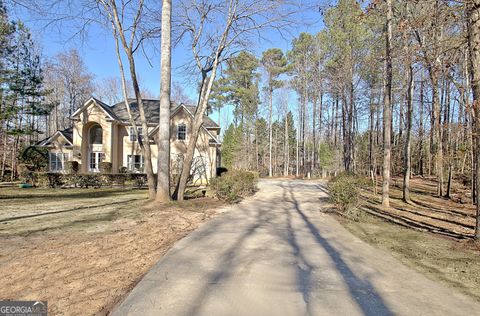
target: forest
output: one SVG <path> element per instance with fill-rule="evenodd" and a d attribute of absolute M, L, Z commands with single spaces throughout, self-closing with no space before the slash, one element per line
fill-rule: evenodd
<path fill-rule="evenodd" d="M 222 128 L 222 163 L 225 168 L 257 171 L 261 176 L 330 177 L 348 171 L 381 182 L 382 205 L 389 207 L 389 189 L 393 176 L 402 178 L 403 199 L 408 202 L 410 177 L 434 177 L 437 196 L 449 199 L 453 182 L 469 187 L 469 203 L 477 205 L 476 237 L 480 237 L 480 210 L 478 200 L 480 189 L 480 121 L 480 0 L 451 1 L 441 0 L 408 1 L 404 0 L 366 1 L 346 0 L 313 2 L 301 8 L 286 1 L 181 1 L 172 9 L 172 1 L 163 1 L 163 8 L 156 11 L 145 1 L 84 0 L 84 7 L 92 9 L 71 13 L 84 21 L 100 13 L 99 22 L 110 32 L 115 42 L 121 76 L 98 85 L 75 50 L 64 52 L 51 59 L 43 58 L 27 27 L 21 22 L 10 22 L 7 4 L 15 5 L 23 1 L 0 2 L 0 115 L 1 176 L 16 177 L 16 164 L 22 149 L 52 131 L 69 126 L 68 116 L 92 94 L 110 100 L 134 97 L 139 100 L 156 94 L 142 88 L 135 65 L 143 44 L 161 38 L 161 65 L 160 112 L 171 99 L 192 100 L 197 106 L 193 130 L 198 132 L 205 111 L 222 123 L 224 112 L 231 110 L 230 120 Z M 309 10 L 317 14 L 323 25 L 317 32 L 295 34 L 288 50 L 272 47 L 260 52 L 250 49 L 248 43 L 254 38 L 264 39 L 266 28 L 284 32 L 299 24 L 297 10 Z M 177 83 L 171 84 L 171 48 L 182 43 L 190 52 L 190 68 L 198 87 L 196 97 L 187 97 Z M 182 199 L 193 154 L 190 145 L 175 195 Z M 158 174 L 158 187 L 168 182 L 168 166 Z M 151 198 L 160 192 L 151 174 L 149 184 Z M 43 1 L 32 1 L 38 10 L 42 10 Z M 149 157 L 147 140 L 144 153 Z M 72 9 L 65 3 L 61 10 Z M 52 23 L 61 21 L 52 16 Z M 163 197 L 171 195 L 163 190 Z"/>

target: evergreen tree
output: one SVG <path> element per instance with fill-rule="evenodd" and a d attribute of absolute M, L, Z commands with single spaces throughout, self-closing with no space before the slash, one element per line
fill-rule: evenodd
<path fill-rule="evenodd" d="M 239 153 L 241 149 L 241 135 L 239 135 L 239 129 L 234 124 L 230 124 L 225 133 L 223 138 L 222 149 L 222 161 L 223 165 L 228 169 L 232 169 L 236 164 L 238 162 L 237 158 Z"/>
<path fill-rule="evenodd" d="M 269 114 L 268 118 L 269 128 L 269 174 L 270 178 L 273 174 L 272 167 L 272 147 L 273 129 L 272 125 L 273 103 L 273 94 L 274 90 L 282 86 L 282 82 L 278 78 L 281 74 L 286 72 L 287 61 L 281 49 L 275 48 L 266 50 L 267 51 L 263 52 L 261 62 L 267 74 L 267 84 L 266 89 L 268 93 L 269 103 Z"/>

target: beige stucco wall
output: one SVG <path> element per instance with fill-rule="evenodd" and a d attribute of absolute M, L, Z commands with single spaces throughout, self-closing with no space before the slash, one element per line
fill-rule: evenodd
<path fill-rule="evenodd" d="M 115 135 L 116 123 L 111 121 L 105 112 L 92 101 L 90 103 L 79 115 L 79 119 L 74 122 L 73 131 L 73 159 L 81 163 L 81 172 L 88 172 L 88 157 L 90 149 L 94 151 L 100 151 L 104 153 L 104 157 L 103 161 L 113 163 L 112 158 L 116 154 L 112 151 L 118 147 L 113 145 L 113 143 L 116 139 Z M 99 124 L 102 128 L 102 145 L 92 145 L 90 146 L 88 137 L 90 128 L 96 124 Z"/>
<path fill-rule="evenodd" d="M 137 141 L 129 141 L 130 126 L 126 125 L 122 125 L 109 119 L 106 113 L 92 101 L 79 115 L 79 119 L 74 122 L 73 135 L 73 150 L 72 159 L 81 163 L 81 172 L 88 172 L 88 159 L 89 151 L 92 147 L 96 151 L 102 151 L 104 154 L 104 161 L 112 163 L 112 168 L 113 172 L 118 172 L 121 167 L 127 167 L 127 155 L 141 155 L 140 147 Z M 191 168 L 198 170 L 197 166 L 201 166 L 202 172 L 197 172 L 195 177 L 198 182 L 203 183 L 216 174 L 216 146 L 209 143 L 211 136 L 202 128 L 197 144 L 196 150 L 194 156 L 194 164 Z M 191 116 L 183 108 L 174 115 L 171 121 L 171 160 L 172 172 L 175 172 L 174 168 L 179 155 L 185 154 L 188 142 L 192 120 Z M 97 145 L 89 146 L 88 142 L 89 128 L 98 123 L 102 127 L 103 133 L 103 145 Z M 185 141 L 177 140 L 177 125 L 182 123 L 187 125 L 187 138 Z M 155 173 L 157 170 L 158 146 L 151 141 L 152 159 L 152 164 Z M 217 137 L 217 130 L 214 129 L 210 131 L 213 136 Z M 150 133 L 154 127 L 149 127 Z"/>
<path fill-rule="evenodd" d="M 118 128 L 118 133 L 117 133 L 121 150 L 118 151 L 118 166 L 117 170 L 122 167 L 127 167 L 127 155 L 142 155 L 141 149 L 138 141 L 130 141 L 130 126 L 123 125 L 119 125 Z M 150 147 L 152 154 L 152 162 L 154 173 L 156 173 L 157 167 L 158 148 L 156 144 L 151 141 Z M 155 128 L 153 127 L 149 127 L 149 133 Z"/>
<path fill-rule="evenodd" d="M 51 144 L 52 145 L 48 147 L 49 152 L 54 153 L 60 153 L 67 154 L 69 158 L 65 161 L 69 161 L 72 160 L 73 152 L 73 150 L 68 141 L 69 140 L 66 140 L 64 136 L 60 135 L 56 136 L 53 140 L 52 138 Z M 48 168 L 50 169 L 50 159 L 49 162 Z"/>
<path fill-rule="evenodd" d="M 194 156 L 194 161 L 192 165 L 192 172 L 195 175 L 194 180 L 198 183 L 204 183 L 216 175 L 216 147 L 209 143 L 211 136 L 202 128 L 198 139 Z M 172 117 L 170 129 L 171 137 L 171 148 L 172 172 L 175 172 L 175 162 L 177 159 L 178 155 L 185 154 L 191 133 L 192 121 L 192 117 L 183 109 L 182 109 Z M 177 140 L 177 125 L 184 124 L 187 126 L 187 135 L 186 140 Z M 210 131 L 213 136 L 216 136 L 217 132 L 216 130 Z M 201 165 L 203 170 L 199 172 L 197 167 Z"/>

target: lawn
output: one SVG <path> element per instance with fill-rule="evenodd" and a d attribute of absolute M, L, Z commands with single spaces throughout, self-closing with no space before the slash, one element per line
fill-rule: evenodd
<path fill-rule="evenodd" d="M 137 218 L 142 215 L 144 208 L 140 207 L 146 203 L 146 190 L 108 189 L 26 189 L 2 188 L 0 192 L 0 236 L 27 235 L 41 231 L 64 232 L 65 229 L 72 230 L 78 229 L 82 230 L 109 229 L 101 226 L 119 218 Z"/>
<path fill-rule="evenodd" d="M 49 315 L 80 315 L 107 314 L 115 303 L 119 301 L 166 251 L 176 242 L 209 218 L 215 215 L 222 204 L 216 200 L 201 198 L 178 203 L 157 204 L 146 201 L 146 190 L 112 189 L 31 189 L 1 188 L 0 193 L 0 241 L 2 249 L 0 253 L 0 271 L 3 285 L 0 289 L 0 299 L 25 300 L 48 300 Z"/>

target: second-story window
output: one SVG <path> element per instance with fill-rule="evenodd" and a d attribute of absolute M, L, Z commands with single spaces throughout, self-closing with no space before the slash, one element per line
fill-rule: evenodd
<path fill-rule="evenodd" d="M 187 132 L 186 125 L 184 124 L 181 124 L 177 125 L 177 140 L 186 140 L 186 130 Z"/>
<path fill-rule="evenodd" d="M 129 134 L 131 143 L 132 142 L 137 141 L 137 136 L 136 138 L 135 132 L 133 127 L 130 127 L 130 132 Z M 143 133 L 143 129 L 141 127 L 137 127 L 138 133 L 141 140 Z"/>

